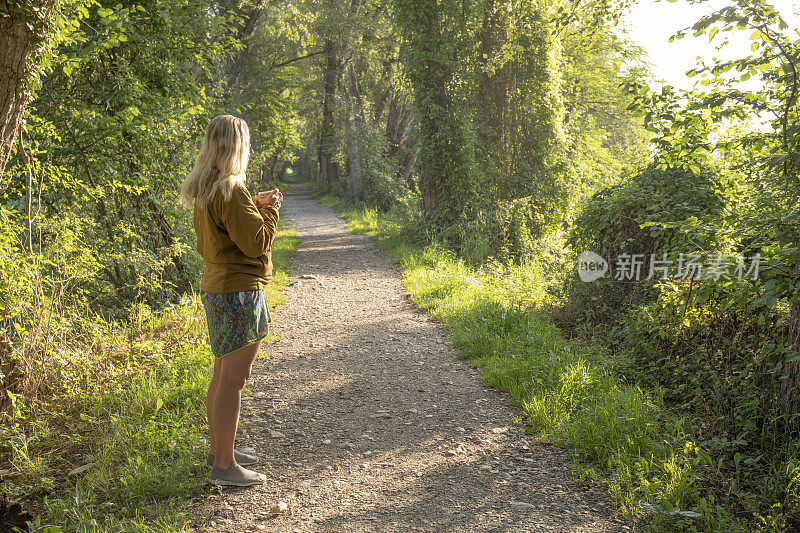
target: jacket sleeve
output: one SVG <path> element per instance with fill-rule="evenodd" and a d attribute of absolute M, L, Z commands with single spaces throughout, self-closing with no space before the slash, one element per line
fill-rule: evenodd
<path fill-rule="evenodd" d="M 226 230 L 233 241 L 244 254 L 253 258 L 262 256 L 270 251 L 277 229 L 277 223 L 279 219 L 278 210 L 272 206 L 265 206 L 258 210 L 248 191 L 243 187 L 236 186 L 233 191 L 230 201 L 223 204 L 221 211 L 221 218 Z"/>

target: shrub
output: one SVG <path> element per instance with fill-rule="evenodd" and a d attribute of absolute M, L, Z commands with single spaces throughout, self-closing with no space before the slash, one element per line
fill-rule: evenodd
<path fill-rule="evenodd" d="M 651 167 L 629 179 L 594 194 L 575 221 L 568 242 L 575 250 L 591 250 L 604 256 L 622 253 L 639 253 L 647 255 L 660 251 L 691 251 L 699 247 L 706 250 L 718 249 L 725 246 L 717 235 L 687 233 L 688 228 L 678 225 L 692 218 L 711 221 L 719 219 L 727 203 L 720 177 L 709 172 L 697 174 L 683 169 L 669 168 L 665 171 Z"/>
<path fill-rule="evenodd" d="M 598 253 L 608 261 L 611 275 L 591 283 L 584 283 L 573 273 L 564 280 L 564 306 L 553 311 L 554 318 L 563 328 L 574 329 L 613 324 L 627 309 L 652 301 L 659 293 L 653 288 L 654 280 L 645 281 L 651 254 L 728 250 L 733 246 L 730 240 L 721 233 L 706 231 L 708 225 L 724 224 L 724 211 L 729 202 L 725 194 L 726 179 L 710 172 L 695 173 L 684 169 L 670 168 L 662 170 L 652 166 L 637 175 L 594 194 L 576 219 L 566 242 L 572 251 L 572 264 L 577 265 L 577 255 L 585 250 Z M 614 259 L 623 254 L 641 254 L 645 260 L 640 281 L 618 280 L 614 278 Z"/>

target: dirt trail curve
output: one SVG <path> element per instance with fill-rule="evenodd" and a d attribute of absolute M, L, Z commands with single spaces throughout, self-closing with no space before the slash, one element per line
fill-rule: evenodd
<path fill-rule="evenodd" d="M 291 220 L 303 242 L 293 260 L 292 283 L 286 290 L 286 303 L 273 317 L 279 342 L 263 348 L 243 403 L 241 445 L 256 448 L 265 460 L 258 468 L 270 480 L 262 487 L 224 490 L 205 503 L 196 526 L 221 531 L 331 532 L 394 531 L 476 532 L 481 531 L 621 531 L 629 528 L 614 518 L 606 495 L 579 487 L 569 479 L 567 459 L 553 447 L 538 445 L 510 420 L 516 413 L 507 396 L 483 386 L 476 368 L 458 357 L 442 329 L 413 307 L 404 295 L 400 274 L 367 237 L 348 234 L 345 225 L 330 209 L 319 206 L 304 186 L 294 185 L 285 198 L 283 216 Z M 279 516 L 270 516 L 270 510 L 281 500 L 289 509 Z"/>

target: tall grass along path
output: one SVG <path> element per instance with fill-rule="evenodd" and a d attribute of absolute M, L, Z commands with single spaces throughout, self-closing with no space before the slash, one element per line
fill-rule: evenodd
<path fill-rule="evenodd" d="M 292 263 L 292 278 L 274 324 L 277 342 L 263 347 L 243 403 L 241 446 L 251 446 L 266 458 L 261 470 L 269 476 L 266 485 L 245 490 L 226 489 L 196 508 L 196 526 L 222 531 L 435 531 L 439 532 L 512 531 L 621 531 L 629 528 L 613 517 L 612 506 L 605 493 L 576 485 L 571 479 L 569 461 L 554 447 L 537 444 L 513 419 L 518 415 L 507 396 L 484 386 L 476 369 L 457 355 L 444 331 L 407 301 L 399 273 L 366 236 L 348 234 L 344 223 L 328 208 L 320 207 L 303 185 L 292 185 L 283 207 L 302 241 Z"/>

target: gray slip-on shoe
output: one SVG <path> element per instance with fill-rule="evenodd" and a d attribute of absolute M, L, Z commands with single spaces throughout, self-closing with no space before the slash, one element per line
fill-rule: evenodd
<path fill-rule="evenodd" d="M 212 468 L 211 477 L 211 482 L 216 485 L 223 486 L 236 486 L 243 487 L 261 484 L 267 479 L 264 474 L 247 469 L 238 464 L 234 461 L 228 469 L 221 469 L 215 466 Z"/>
<path fill-rule="evenodd" d="M 260 461 L 259 457 L 255 455 L 238 451 L 239 450 L 234 450 L 234 461 L 241 466 L 248 466 L 256 464 Z M 206 465 L 210 468 L 214 466 L 215 456 L 211 454 L 207 454 Z"/>

